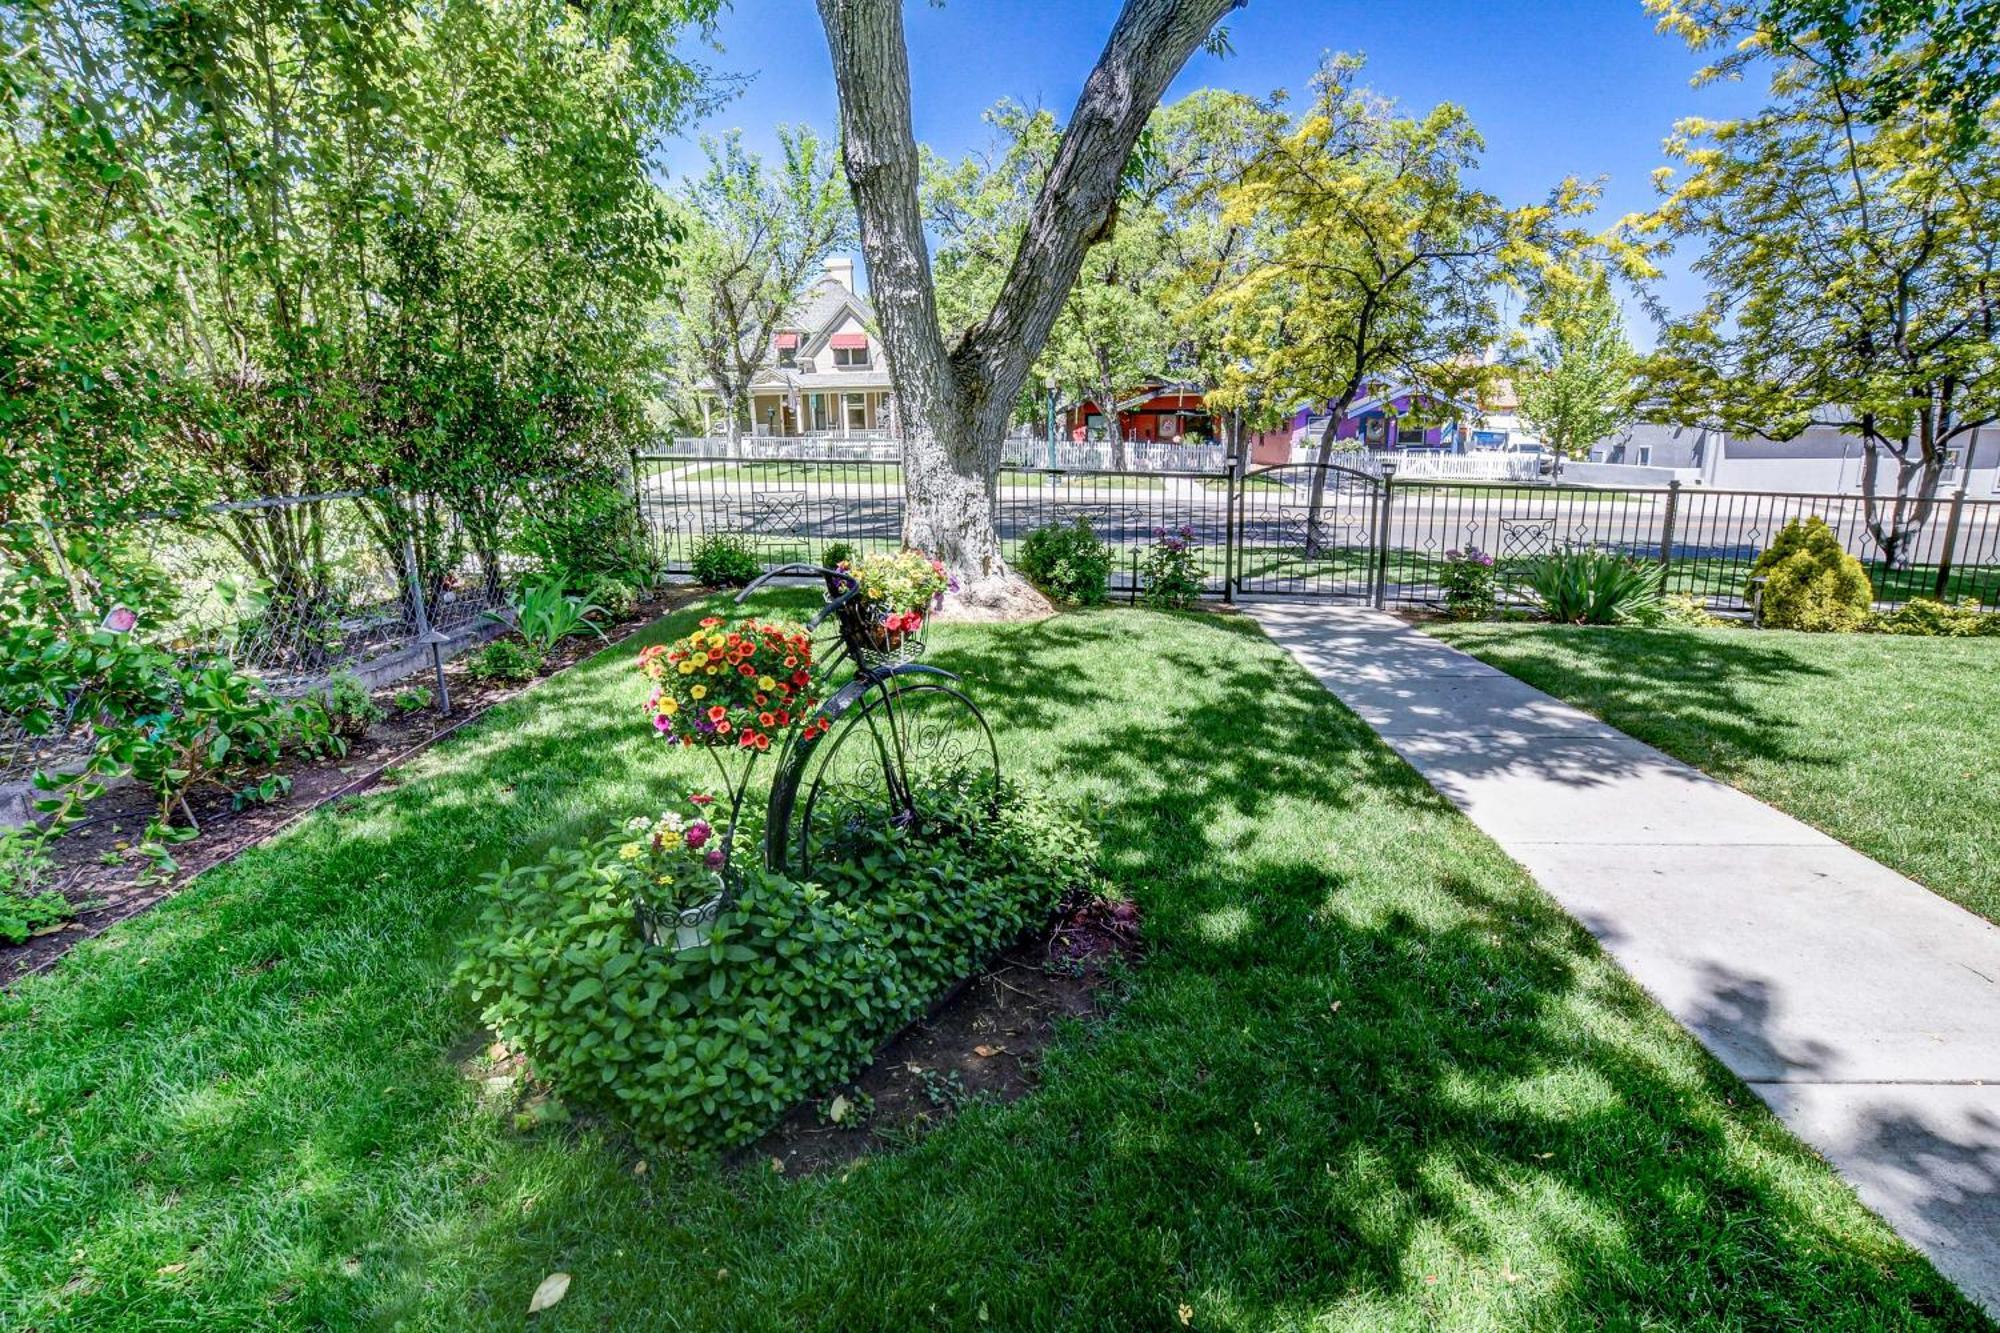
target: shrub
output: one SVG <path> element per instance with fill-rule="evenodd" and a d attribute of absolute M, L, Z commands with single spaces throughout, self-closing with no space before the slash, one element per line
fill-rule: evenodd
<path fill-rule="evenodd" d="M 910 828 L 857 825 L 843 859 L 822 864 L 823 882 L 805 886 L 758 867 L 742 871 L 735 897 L 703 947 L 674 951 L 645 943 L 634 909 L 645 873 L 620 855 L 629 833 L 554 852 L 535 864 L 503 868 L 483 883 L 486 905 L 459 974 L 492 1029 L 527 1054 L 535 1069 L 566 1101 L 606 1108 L 640 1133 L 677 1147 L 718 1148 L 749 1143 L 791 1107 L 855 1075 L 881 1043 L 1025 929 L 1047 918 L 1065 894 L 1089 887 L 1095 850 L 1090 837 L 1046 800 L 1007 786 L 994 808 L 990 788 L 969 783 L 928 797 L 923 818 Z"/>
<path fill-rule="evenodd" d="M 362 681 L 350 671 L 336 673 L 329 681 L 321 701 L 328 724 L 333 733 L 351 741 L 359 738 L 374 724 L 386 716 L 386 710 L 376 703 Z"/>
<path fill-rule="evenodd" d="M 735 534 L 715 533 L 704 537 L 695 545 L 690 562 L 690 574 L 697 583 L 713 587 L 742 587 L 761 575 L 762 566 L 754 547 L 747 538 Z"/>
<path fill-rule="evenodd" d="M 1053 600 L 1073 605 L 1100 605 L 1107 599 L 1107 581 L 1113 560 L 1109 546 L 1097 538 L 1086 518 L 1077 517 L 1070 525 L 1054 524 L 1031 531 L 1024 540 L 1016 563 L 1023 574 Z"/>
<path fill-rule="evenodd" d="M 531 503 L 525 505 L 517 545 L 546 571 L 561 572 L 574 588 L 586 589 L 597 575 L 612 575 L 636 584 L 652 584 L 656 561 L 629 492 L 612 473 L 597 470 L 536 487 Z"/>
<path fill-rule="evenodd" d="M 614 618 L 622 618 L 631 614 L 640 600 L 640 590 L 622 578 L 608 575 L 599 577 L 585 588 L 583 601 L 602 610 L 605 614 Z"/>
<path fill-rule="evenodd" d="M 1496 608 L 1496 585 L 1494 557 L 1475 546 L 1461 550 L 1454 549 L 1447 552 L 1442 578 L 1447 613 L 1454 621 L 1486 620 L 1492 617 Z"/>
<path fill-rule="evenodd" d="M 1550 619 L 1562 623 L 1605 625 L 1624 623 L 1657 623 L 1660 616 L 1659 567 L 1653 563 L 1608 552 L 1576 548 L 1536 558 L 1526 566 L 1522 580 Z"/>
<path fill-rule="evenodd" d="M 517 683 L 531 679 L 539 674 L 544 664 L 543 655 L 528 644 L 513 638 L 499 638 L 489 643 L 469 659 L 466 672 L 475 680 Z"/>
<path fill-rule="evenodd" d="M 1697 628 L 1722 626 L 1731 623 L 1711 613 L 1702 598 L 1688 593 L 1674 593 L 1667 596 L 1662 603 L 1660 610 L 1661 621 L 1665 624 Z"/>
<path fill-rule="evenodd" d="M 844 541 L 837 541 L 827 545 L 823 550 L 820 562 L 823 567 L 837 568 L 844 562 L 851 562 L 855 559 L 856 553 L 852 545 Z"/>
<path fill-rule="evenodd" d="M 393 701 L 395 707 L 400 713 L 411 714 L 431 706 L 434 697 L 431 690 L 425 686 L 414 686 L 398 691 Z"/>
<path fill-rule="evenodd" d="M 1870 615 L 1873 593 L 1865 568 L 1841 546 L 1838 537 L 1821 517 L 1790 521 L 1755 562 L 1751 578 L 1762 578 L 1761 622 L 1767 626 L 1814 632 L 1852 631 L 1862 627 Z M 1756 598 L 1754 582 L 1745 595 Z"/>
<path fill-rule="evenodd" d="M 1967 598 L 1955 605 L 1928 598 L 1916 598 L 1894 611 L 1874 618 L 1864 627 L 1877 632 L 1894 635 L 1930 637 L 1972 637 L 2000 635 L 2000 612 L 1985 612 L 1975 600 Z"/>
<path fill-rule="evenodd" d="M 1176 529 L 1155 528 L 1153 541 L 1141 561 L 1140 572 L 1145 581 L 1144 599 L 1147 605 L 1159 609 L 1189 609 L 1199 604 L 1204 581 L 1194 529 L 1183 525 Z"/>

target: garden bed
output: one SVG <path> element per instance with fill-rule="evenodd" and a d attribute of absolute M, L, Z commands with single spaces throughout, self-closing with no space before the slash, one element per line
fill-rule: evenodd
<path fill-rule="evenodd" d="M 391 779 L 398 763 L 531 685 L 475 680 L 468 672 L 468 657 L 444 665 L 452 712 L 441 717 L 432 703 L 408 712 L 394 706 L 395 695 L 414 686 L 435 690 L 435 675 L 429 665 L 371 691 L 387 715 L 338 756 L 289 754 L 274 770 L 292 780 L 289 796 L 273 803 L 234 808 L 232 793 L 213 786 L 188 793 L 188 804 L 202 832 L 196 840 L 173 848 L 172 868 L 159 867 L 137 850 L 156 805 L 152 792 L 131 783 L 117 784 L 93 804 L 75 828 L 47 845 L 53 865 L 48 887 L 62 894 L 75 910 L 72 918 L 15 946 L 0 940 L 0 988 L 51 966 L 76 945 L 160 902 L 204 871 L 269 838 L 322 804 L 361 794 Z M 610 641 L 620 641 L 695 594 L 688 590 L 671 590 L 605 627 Z M 560 672 L 605 645 L 592 635 L 563 641 L 550 655 L 539 679 Z"/>
<path fill-rule="evenodd" d="M 844 1166 L 875 1150 L 902 1146 L 976 1102 L 1009 1103 L 1027 1095 L 1039 1082 L 1042 1055 L 1066 1021 L 1089 1019 L 1102 1011 L 1101 996 L 1120 964 L 1136 956 L 1139 941 L 1136 912 L 1128 923 L 1112 918 L 1102 903 L 1060 916 L 1050 927 L 1012 948 L 884 1046 L 868 1069 L 833 1094 L 795 1107 L 766 1135 L 738 1156 L 742 1164 L 797 1175 Z M 843 1107 L 836 1124 L 829 1109 Z"/>

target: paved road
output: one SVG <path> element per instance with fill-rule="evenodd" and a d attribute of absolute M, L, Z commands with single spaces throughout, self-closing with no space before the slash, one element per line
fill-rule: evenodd
<path fill-rule="evenodd" d="M 2000 1316 L 2000 929 L 1813 829 L 1390 617 L 1363 609 L 1254 602 L 1249 609 L 1264 629 L 1529 872 L 1634 978 L 1852 1183 L 1861 1198 L 1989 1311 Z"/>

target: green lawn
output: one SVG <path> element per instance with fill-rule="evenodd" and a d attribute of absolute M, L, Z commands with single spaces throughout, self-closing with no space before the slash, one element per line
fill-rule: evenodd
<path fill-rule="evenodd" d="M 1049 472 L 1003 469 L 999 475 L 998 485 L 1003 490 L 1051 490 L 1071 499 L 1081 498 L 1098 492 L 1131 491 L 1160 491 L 1165 489 L 1165 481 L 1161 477 L 1139 473 L 1083 472 Z"/>
<path fill-rule="evenodd" d="M 698 481 L 730 483 L 745 485 L 807 485 L 816 489 L 866 485 L 899 487 L 902 483 L 901 464 L 883 463 L 826 461 L 810 463 L 783 461 L 711 464 L 678 480 L 677 484 Z"/>
<path fill-rule="evenodd" d="M 1438 626 L 1430 632 L 1789 812 L 1991 920 L 2000 920 L 2000 772 L 2000 713 L 1993 694 L 2000 641 L 1805 634 L 1737 629 L 1606 629 L 1522 624 Z"/>
<path fill-rule="evenodd" d="M 532 1322 L 543 1329 L 1178 1328 L 1183 1304 L 1195 1329 L 1989 1327 L 1628 980 L 1503 856 L 1246 621 L 1110 611 L 940 632 L 929 661 L 964 672 L 1001 732 L 1009 768 L 1101 817 L 1110 872 L 1144 908 L 1149 949 L 1114 1017 L 1063 1034 L 1031 1099 L 975 1108 L 918 1143 L 840 1174 L 801 1179 L 650 1156 L 600 1125 L 515 1130 L 456 1064 L 482 1040 L 449 980 L 480 871 L 649 808 L 697 772 L 644 736 L 630 642 L 510 703 L 414 764 L 396 788 L 308 820 L 0 1001 L 0 1328 L 521 1328 L 529 1294 L 551 1270 L 575 1275 L 567 1300 Z M 687 609 L 651 637 L 683 629 L 705 606 Z"/>

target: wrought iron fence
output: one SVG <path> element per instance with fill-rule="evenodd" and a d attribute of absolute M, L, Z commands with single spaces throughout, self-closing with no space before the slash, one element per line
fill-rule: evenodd
<path fill-rule="evenodd" d="M 1692 594 L 1718 608 L 1743 608 L 1753 561 L 1789 520 L 1819 516 L 1867 567 L 1881 604 L 1895 605 L 1915 596 L 1967 597 L 2000 608 L 2000 501 L 1946 496 L 1892 564 L 1869 531 L 1863 497 L 1717 490 L 1685 486 L 1602 488 L 1576 485 L 1408 479 L 1367 462 L 1352 467 L 1345 461 L 1324 466 L 1303 462 L 1225 473 L 1004 467 L 996 492 L 996 519 L 1004 550 L 1012 558 L 1030 530 L 1083 517 L 1115 549 L 1114 590 L 1132 589 L 1141 552 L 1161 530 L 1191 529 L 1212 596 L 1281 595 L 1418 606 L 1442 604 L 1440 577 L 1449 552 L 1477 546 L 1505 564 L 1576 546 L 1617 551 L 1660 563 L 1665 590 Z M 898 547 L 903 529 L 903 477 L 899 462 L 634 455 L 634 485 L 640 512 L 666 568 L 684 572 L 703 537 L 727 533 L 747 541 L 766 563 L 820 559 L 837 542 L 858 553 Z"/>

